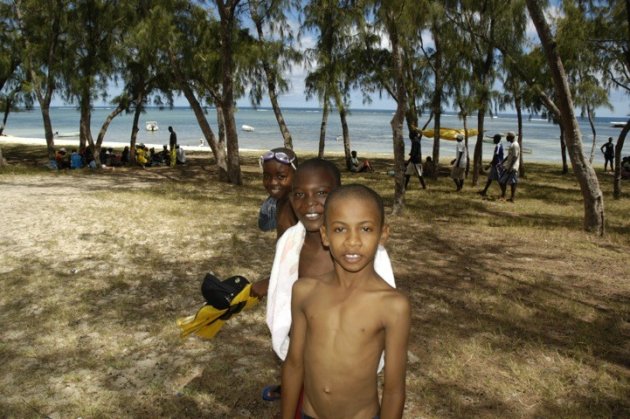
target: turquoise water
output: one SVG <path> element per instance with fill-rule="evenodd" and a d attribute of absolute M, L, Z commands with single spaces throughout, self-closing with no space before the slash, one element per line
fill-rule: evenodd
<path fill-rule="evenodd" d="M 138 141 L 153 144 L 167 144 L 169 136 L 167 129 L 169 125 L 174 127 L 180 144 L 198 146 L 203 136 L 191 109 L 186 107 L 161 110 L 153 108 L 142 114 Z M 353 110 L 348 119 L 352 149 L 356 149 L 360 153 L 383 153 L 392 154 L 392 137 L 390 124 L 393 110 Z M 239 145 L 241 149 L 266 149 L 282 146 L 282 140 L 272 109 L 239 108 L 236 114 L 236 121 L 239 128 Z M 524 155 L 525 160 L 561 162 L 559 140 L 559 127 L 541 119 L 534 119 L 523 122 L 524 147 L 532 152 Z M 319 131 L 321 120 L 321 111 L 317 109 L 287 108 L 282 111 L 294 139 L 294 148 L 298 151 L 316 152 L 318 148 Z M 4 134 L 24 137 L 45 138 L 40 111 L 36 110 L 10 114 Z M 51 109 L 53 130 L 61 134 L 79 132 L 79 113 L 74 107 L 57 107 Z M 133 114 L 121 114 L 112 121 L 104 141 L 129 143 Z M 599 147 L 611 136 L 616 140 L 621 129 L 611 127 L 610 121 L 624 121 L 623 118 L 596 118 L 597 138 L 595 163 L 604 163 Z M 516 117 L 512 115 L 501 115 L 497 118 L 487 118 L 485 122 L 486 135 L 490 136 L 497 132 L 516 131 Z M 342 134 L 338 115 L 332 112 L 328 122 L 326 151 L 343 152 L 343 143 L 335 139 Z M 98 108 L 93 110 L 92 133 L 95 138 L 102 122 L 111 109 Z M 592 141 L 591 130 L 587 120 L 580 120 L 585 153 L 589 155 Z M 442 127 L 462 128 L 464 124 L 454 115 L 444 115 L 442 121 Z M 442 140 L 441 155 L 448 156 L 454 153 L 454 143 Z M 155 132 L 149 132 L 144 129 L 145 121 L 156 120 L 161 128 Z M 422 142 L 423 155 L 429 155 L 434 140 L 424 138 Z M 215 111 L 209 108 L 207 117 L 213 129 L 217 133 Z M 492 150 L 492 144 L 484 144 L 484 156 L 488 157 Z M 476 118 L 468 118 L 468 128 L 476 128 Z M 240 127 L 245 124 L 254 127 L 254 132 L 243 131 Z M 626 145 L 623 155 L 630 154 L 630 146 Z M 475 139 L 471 138 L 471 153 Z"/>

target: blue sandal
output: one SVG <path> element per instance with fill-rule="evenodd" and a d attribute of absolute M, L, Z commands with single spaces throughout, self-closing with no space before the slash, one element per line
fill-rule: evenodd
<path fill-rule="evenodd" d="M 281 396 L 281 386 L 279 385 L 270 385 L 265 387 L 264 387 L 262 391 L 262 398 L 263 400 L 272 402 L 275 401 L 280 400 Z"/>

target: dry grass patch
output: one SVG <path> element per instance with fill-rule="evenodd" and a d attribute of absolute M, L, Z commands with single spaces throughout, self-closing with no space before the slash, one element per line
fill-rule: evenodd
<path fill-rule="evenodd" d="M 13 166 L 0 172 L 0 210 L 4 222 L 0 237 L 0 361 L 1 417 L 169 417 L 250 418 L 272 417 L 279 405 L 260 400 L 261 388 L 279 380 L 279 369 L 264 322 L 264 304 L 229 321 L 214 341 L 180 340 L 174 318 L 193 313 L 201 303 L 200 280 L 210 270 L 221 276 L 240 274 L 257 281 L 268 274 L 273 256 L 274 235 L 259 233 L 256 225 L 257 209 L 264 196 L 254 154 L 244 156 L 244 186 L 236 187 L 220 183 L 205 155 L 193 155 L 188 167 L 51 173 L 42 168 L 41 148 L 3 145 L 3 153 Z M 490 191 L 495 197 L 483 201 L 468 184 L 460 194 L 448 178 L 430 181 L 425 192 L 412 180 L 404 215 L 389 218 L 393 233 L 388 245 L 399 287 L 411 296 L 413 315 L 405 418 L 481 417 L 619 417 L 630 416 L 630 294 L 628 256 L 630 249 L 629 199 L 612 200 L 608 176 L 601 179 L 606 201 L 608 235 L 600 239 L 580 232 L 583 209 L 577 183 L 554 166 L 528 165 L 528 176 L 519 187 L 516 204 L 497 202 L 498 187 Z M 344 174 L 343 181 L 369 184 L 392 202 L 392 179 L 385 174 L 391 162 L 376 158 L 374 174 Z"/>

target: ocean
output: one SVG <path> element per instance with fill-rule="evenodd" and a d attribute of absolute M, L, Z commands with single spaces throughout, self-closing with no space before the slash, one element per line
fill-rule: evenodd
<path fill-rule="evenodd" d="M 172 109 L 149 108 L 141 117 L 138 141 L 149 144 L 167 144 L 169 139 L 168 126 L 173 126 L 178 136 L 179 145 L 199 146 L 203 136 L 191 109 L 187 107 L 176 107 Z M 394 110 L 376 110 L 362 109 L 352 111 L 348 117 L 351 143 L 351 148 L 358 151 L 360 157 L 363 152 L 393 155 L 390 122 Z M 240 149 L 267 149 L 282 146 L 282 139 L 272 110 L 268 108 L 239 108 L 236 113 Z M 525 117 L 523 130 L 524 161 L 551 162 L 560 162 L 559 127 L 542 119 Z M 283 114 L 293 137 L 296 152 L 317 152 L 322 110 L 305 108 L 284 108 Z M 18 137 L 45 138 L 40 110 L 36 110 L 11 113 L 4 133 Z M 53 107 L 51 111 L 53 130 L 63 136 L 65 141 L 73 138 L 64 136 L 79 132 L 79 111 L 73 107 Z M 611 122 L 626 120 L 621 118 L 597 117 L 595 121 L 597 135 L 596 140 L 595 164 L 603 163 L 603 157 L 599 148 L 610 137 L 617 138 L 621 129 L 612 127 Z M 121 114 L 113 120 L 106 134 L 105 141 L 124 144 L 129 142 L 133 114 Z M 487 136 L 517 130 L 515 115 L 506 114 L 486 119 L 484 128 Z M 338 139 L 342 133 L 338 114 L 331 113 L 328 121 L 326 151 L 343 152 L 343 142 Z M 92 133 L 95 138 L 110 108 L 95 108 L 92 117 Z M 580 121 L 586 156 L 591 153 L 592 135 L 588 120 L 584 119 Z M 463 128 L 463 124 L 455 114 L 445 114 L 442 119 L 442 127 Z M 454 142 L 441 140 L 441 156 L 454 155 Z M 430 155 L 433 139 L 425 138 L 421 141 L 423 156 Z M 215 109 L 208 109 L 208 120 L 217 134 Z M 151 132 L 145 130 L 146 121 L 157 121 L 160 130 Z M 492 144 L 484 143 L 484 157 L 488 158 L 492 151 Z M 468 119 L 468 128 L 476 128 L 476 116 Z M 471 156 L 476 139 L 472 136 L 469 148 Z M 250 132 L 242 130 L 242 125 L 249 125 L 255 129 Z M 627 141 L 623 155 L 630 154 L 630 148 Z M 420 126 L 426 121 L 426 117 L 420 119 Z"/>

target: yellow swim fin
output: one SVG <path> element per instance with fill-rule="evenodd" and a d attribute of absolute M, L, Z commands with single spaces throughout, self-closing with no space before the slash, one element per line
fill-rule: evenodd
<path fill-rule="evenodd" d="M 258 298 L 250 296 L 251 284 L 248 284 L 231 300 L 229 308 L 220 310 L 210 305 L 205 305 L 199 309 L 195 315 L 177 319 L 177 325 L 181 328 L 180 337 L 184 338 L 192 334 L 194 334 L 201 338 L 210 339 L 214 337 L 230 317 L 244 309 L 248 309 L 256 305 L 259 300 Z"/>

